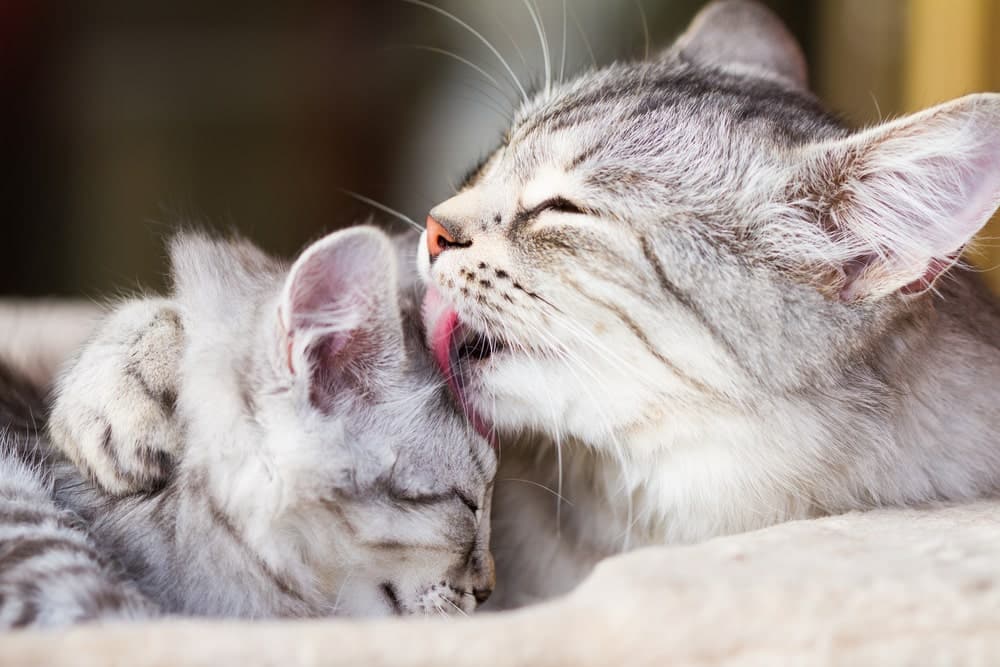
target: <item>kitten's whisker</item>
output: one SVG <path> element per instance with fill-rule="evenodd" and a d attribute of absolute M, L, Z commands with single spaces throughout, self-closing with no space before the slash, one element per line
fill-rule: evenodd
<path fill-rule="evenodd" d="M 502 117 L 509 124 L 513 124 L 514 120 L 513 116 L 504 109 L 504 105 L 496 98 L 484 87 L 482 87 L 471 81 L 461 81 L 456 84 L 471 89 L 487 100 L 476 100 Z M 458 191 L 454 182 L 450 182 L 453 191 Z M 507 106 L 510 106 L 510 100 L 505 100 Z"/>
<path fill-rule="evenodd" d="M 644 39 L 644 60 L 649 60 L 650 40 L 650 33 L 648 21 L 646 14 L 642 5 L 642 0 L 634 0 L 639 13 L 643 29 Z"/>
<path fill-rule="evenodd" d="M 562 441 L 561 432 L 558 415 L 555 408 L 554 400 L 550 394 L 546 394 L 548 401 L 554 435 L 557 461 L 557 488 L 556 533 L 557 540 L 561 535 L 561 506 L 563 479 L 563 468 Z M 539 377 L 545 377 L 533 356 L 525 355 L 531 359 L 537 370 Z M 540 327 L 530 327 L 535 330 L 535 336 L 540 334 Z"/>
<path fill-rule="evenodd" d="M 444 609 L 436 599 L 433 603 L 434 603 L 435 609 L 439 615 L 445 618 L 450 620 L 450 616 Z"/>
<path fill-rule="evenodd" d="M 528 96 L 526 91 L 505 58 L 501 54 L 488 39 L 470 25 L 452 13 L 440 7 L 421 0 L 402 0 L 400 1 L 419 6 L 442 15 L 465 29 L 487 47 L 490 51 L 500 62 L 505 69 L 520 93 L 523 101 L 528 102 Z"/>
<path fill-rule="evenodd" d="M 530 70 L 530 67 L 523 51 L 510 31 L 498 17 L 494 12 L 493 17 L 501 30 L 511 43 L 523 66 L 526 70 Z"/>
<path fill-rule="evenodd" d="M 581 23 L 572 8 L 569 8 L 570 19 L 571 17 L 577 30 L 591 59 L 593 68 L 597 69 L 597 61 L 591 44 Z"/>
<path fill-rule="evenodd" d="M 874 105 L 879 119 L 879 123 L 883 122 L 883 115 L 878 101 L 874 91 L 869 90 L 869 94 Z"/>
<path fill-rule="evenodd" d="M 424 51 L 441 55 L 452 59 L 471 68 L 489 81 L 500 93 L 504 95 L 508 103 L 514 106 L 514 103 L 507 97 L 507 93 L 501 83 L 493 76 L 483 68 L 468 59 L 450 51 L 437 47 L 425 45 L 411 44 L 401 45 L 401 48 L 409 48 Z"/>
<path fill-rule="evenodd" d="M 556 348 L 562 351 L 562 359 L 567 369 L 575 378 L 590 398 L 597 412 L 598 418 L 606 434 L 609 438 L 622 464 L 620 469 L 624 477 L 622 481 L 625 487 L 628 505 L 628 526 L 633 524 L 634 501 L 632 491 L 634 487 L 631 477 L 631 468 L 626 464 L 628 460 L 627 454 L 600 403 L 594 397 L 587 384 L 582 381 L 572 367 L 576 365 L 590 376 L 596 382 L 600 382 L 597 374 L 561 343 L 556 342 Z M 625 536 L 624 544 L 626 548 L 630 541 L 630 533 Z M 536 332 L 547 338 L 547 334 L 537 330 Z"/>
<path fill-rule="evenodd" d="M 532 485 L 544 490 L 564 502 L 573 508 L 574 503 L 570 501 L 563 495 L 557 491 L 539 482 L 533 480 L 520 478 L 502 478 L 497 480 L 501 482 L 517 482 Z"/>
<path fill-rule="evenodd" d="M 513 118 L 501 111 L 497 106 L 486 101 L 481 98 L 473 97 L 465 95 L 455 95 L 452 99 L 462 102 L 469 102 L 478 105 L 484 109 L 494 114 L 505 123 L 509 124 L 513 123 Z M 455 182 L 449 181 L 450 191 L 455 192 L 459 191 Z"/>
<path fill-rule="evenodd" d="M 463 616 L 467 617 L 468 615 L 464 610 L 448 598 L 444 597 L 443 600 L 449 604 Z"/>
<path fill-rule="evenodd" d="M 578 340 L 603 357 L 605 361 L 616 364 L 628 369 L 635 374 L 635 377 L 647 383 L 652 388 L 656 389 L 659 383 L 657 379 L 646 374 L 595 338 L 593 334 L 583 328 L 560 312 L 554 311 L 547 314 L 561 325 Z"/>
<path fill-rule="evenodd" d="M 550 55 L 543 25 L 540 16 L 531 0 L 522 0 L 528 11 L 535 26 L 541 45 L 543 60 L 545 79 L 545 92 L 547 96 L 551 91 L 551 68 Z"/>
<path fill-rule="evenodd" d="M 567 39 L 568 35 L 567 26 L 567 0 L 563 0 L 562 5 L 562 28 L 561 53 L 559 79 L 560 86 L 563 83 L 564 79 L 567 51 Z"/>
<path fill-rule="evenodd" d="M 346 189 L 340 188 L 341 192 L 355 199 L 393 216 L 403 222 L 411 226 L 415 229 L 422 232 L 424 228 L 407 216 L 398 211 L 367 197 Z"/>
<path fill-rule="evenodd" d="M 331 615 L 335 616 L 339 609 L 340 604 L 343 591 L 350 579 L 353 575 L 355 569 L 351 569 L 345 577 L 338 590 L 338 592 L 334 602 L 333 611 L 332 609 Z"/>

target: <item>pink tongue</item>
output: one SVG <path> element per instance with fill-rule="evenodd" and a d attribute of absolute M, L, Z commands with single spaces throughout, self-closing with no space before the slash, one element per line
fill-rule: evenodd
<path fill-rule="evenodd" d="M 457 377 L 451 366 L 452 337 L 459 326 L 458 313 L 446 303 L 435 288 L 429 286 L 422 307 L 423 320 L 431 326 L 429 344 L 432 350 L 435 360 L 445 377 L 451 390 L 458 399 L 462 408 L 478 432 L 496 448 L 496 442 L 492 431 L 467 402 Z"/>
<path fill-rule="evenodd" d="M 444 302 L 440 294 L 435 288 L 431 287 L 427 290 L 422 307 L 423 320 L 431 326 L 429 343 L 438 366 L 444 374 L 453 390 L 457 390 L 451 369 L 451 340 L 454 332 L 458 325 L 458 313 Z"/>

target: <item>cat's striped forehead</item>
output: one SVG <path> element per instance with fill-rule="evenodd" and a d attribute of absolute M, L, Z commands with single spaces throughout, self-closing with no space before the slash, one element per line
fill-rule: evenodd
<path fill-rule="evenodd" d="M 557 166 L 564 171 L 599 171 L 610 166 L 614 171 L 597 176 L 605 182 L 623 174 L 619 163 L 629 161 L 632 175 L 654 176 L 661 160 L 674 159 L 695 160 L 712 156 L 691 152 L 701 146 L 738 143 L 740 138 L 752 135 L 758 151 L 808 143 L 844 133 L 843 127 L 809 92 L 759 74 L 701 66 L 671 55 L 658 61 L 615 65 L 581 76 L 573 82 L 530 100 L 521 110 L 496 157 L 486 160 L 467 182 L 470 186 L 494 169 L 505 167 L 503 177 L 531 178 L 534 169 Z"/>

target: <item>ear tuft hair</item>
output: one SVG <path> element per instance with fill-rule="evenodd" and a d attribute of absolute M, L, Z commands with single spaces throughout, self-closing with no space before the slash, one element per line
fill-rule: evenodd
<path fill-rule="evenodd" d="M 841 266 L 843 281 L 839 294 L 845 302 L 897 292 L 912 294 L 930 290 L 935 280 L 953 265 L 964 248 L 987 222 L 1000 204 L 1000 94 L 972 95 L 833 142 L 807 147 L 804 174 L 799 174 L 814 194 L 811 205 L 833 247 L 831 263 Z"/>

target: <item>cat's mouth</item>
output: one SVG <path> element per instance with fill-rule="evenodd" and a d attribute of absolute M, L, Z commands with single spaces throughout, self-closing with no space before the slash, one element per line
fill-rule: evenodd
<path fill-rule="evenodd" d="M 452 365 L 461 364 L 467 362 L 485 360 L 506 349 L 503 341 L 468 327 L 459 320 L 451 336 L 449 349 Z"/>
<path fill-rule="evenodd" d="M 506 349 L 503 341 L 475 329 L 462 322 L 457 313 L 434 287 L 429 287 L 423 303 L 423 318 L 428 330 L 428 342 L 433 352 L 434 358 L 467 416 L 480 434 L 490 442 L 495 445 L 493 430 L 471 405 L 467 384 L 468 379 L 465 375 L 470 365 L 490 359 Z"/>

